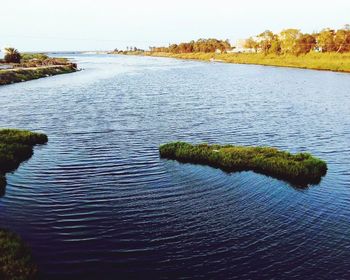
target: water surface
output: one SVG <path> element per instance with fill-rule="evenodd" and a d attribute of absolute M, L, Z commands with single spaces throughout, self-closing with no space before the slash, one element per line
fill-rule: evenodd
<path fill-rule="evenodd" d="M 35 155 L 14 173 L 9 174 L 5 197 L 0 198 L 0 226 L 9 228 L 22 235 L 32 249 L 44 279 L 156 279 L 161 278 L 206 279 L 220 278 L 233 279 L 350 279 L 350 74 L 247 65 L 220 64 L 147 57 L 77 55 L 73 57 L 85 71 L 0 87 L 0 126 L 43 131 L 49 135 L 49 144 L 35 148 Z M 251 172 L 228 174 L 213 168 L 158 159 L 158 145 L 173 140 L 246 145 L 267 145 L 292 151 L 308 151 L 328 162 L 329 171 L 320 184 L 304 190 L 294 188 L 285 182 Z"/>

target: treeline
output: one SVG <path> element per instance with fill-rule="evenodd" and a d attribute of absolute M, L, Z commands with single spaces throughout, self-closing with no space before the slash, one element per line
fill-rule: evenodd
<path fill-rule="evenodd" d="M 111 52 L 109 53 L 122 54 L 127 54 L 129 52 L 145 52 L 145 50 L 137 48 L 138 47 L 134 46 L 136 47 L 128 46 L 127 45 L 126 50 L 120 50 L 117 48 L 115 49 Z"/>
<path fill-rule="evenodd" d="M 248 50 L 253 50 L 256 52 L 261 52 L 265 54 L 293 54 L 297 55 L 309 53 L 310 51 L 327 52 L 335 52 L 339 53 L 350 52 L 350 25 L 346 25 L 341 29 L 335 30 L 327 28 L 322 30 L 321 32 L 309 34 L 307 33 L 303 33 L 297 29 L 286 29 L 278 34 L 275 34 L 271 31 L 267 30 L 255 37 L 251 37 L 245 40 L 244 48 Z"/>
<path fill-rule="evenodd" d="M 276 34 L 269 30 L 267 30 L 256 36 L 244 40 L 243 46 L 232 46 L 228 40 L 208 39 L 199 39 L 199 40 L 170 45 L 167 47 L 150 47 L 150 52 L 158 52 L 175 54 L 188 53 L 195 53 L 199 52 L 206 53 L 212 53 L 217 52 L 222 53 L 231 52 L 240 52 L 272 54 L 278 55 L 287 54 L 292 54 L 297 55 L 306 54 L 311 51 L 322 52 L 335 52 L 339 53 L 350 52 L 350 25 L 346 25 L 341 29 L 335 30 L 327 28 L 319 32 L 310 34 L 306 33 L 302 33 L 299 29 L 286 29 L 277 34 Z"/>
<path fill-rule="evenodd" d="M 232 49 L 232 47 L 229 41 L 228 40 L 208 39 L 198 39 L 200 40 L 187 42 L 188 43 L 173 44 L 168 47 L 150 47 L 150 52 L 154 52 L 179 53 L 189 53 L 198 52 L 209 53 L 218 51 L 223 52 L 225 52 Z"/>

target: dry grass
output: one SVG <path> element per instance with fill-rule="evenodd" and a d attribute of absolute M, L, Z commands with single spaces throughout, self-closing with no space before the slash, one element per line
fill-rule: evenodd
<path fill-rule="evenodd" d="M 274 66 L 288 67 L 321 70 L 325 70 L 341 72 L 350 72 L 350 53 L 309 53 L 305 55 L 296 56 L 294 55 L 265 55 L 260 53 L 256 54 L 246 53 L 229 53 L 225 54 L 205 53 L 185 53 L 181 54 L 161 53 L 156 53 L 146 52 L 140 55 L 163 57 L 166 57 L 182 59 L 189 59 L 206 61 L 215 60 L 228 63 L 245 64 L 252 64 Z"/>

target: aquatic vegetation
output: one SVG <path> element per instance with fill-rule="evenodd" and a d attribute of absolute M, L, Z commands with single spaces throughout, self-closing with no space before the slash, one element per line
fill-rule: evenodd
<path fill-rule="evenodd" d="M 294 154 L 269 147 L 253 147 L 225 145 L 211 145 L 205 144 L 193 145 L 183 142 L 176 142 L 160 145 L 159 151 L 162 158 L 174 159 L 181 162 L 190 163 L 204 164 L 219 168 L 229 172 L 250 170 L 288 181 L 294 183 L 302 185 L 319 183 L 321 179 L 327 172 L 327 164 L 323 161 L 307 153 L 300 153 Z"/>
<path fill-rule="evenodd" d="M 0 143 L 15 144 L 15 143 L 19 144 L 30 145 L 45 144 L 48 140 L 48 139 L 47 135 L 41 133 L 37 133 L 25 130 L 11 129 L 0 129 Z"/>
<path fill-rule="evenodd" d="M 0 229 L 0 279 L 32 280 L 37 278 L 37 268 L 32 259 L 31 253 L 29 249 L 24 243 L 19 236 L 7 230 Z"/>
<path fill-rule="evenodd" d="M 33 146 L 39 144 L 44 144 L 49 140 L 45 134 L 32 132 L 23 130 L 11 129 L 1 129 L 0 132 L 0 189 L 6 185 L 6 181 L 4 176 L 6 172 L 10 172 L 18 168 L 21 163 L 31 157 L 33 153 Z"/>
<path fill-rule="evenodd" d="M 77 66 L 73 63 L 65 65 L 52 65 L 40 67 L 30 68 L 17 68 L 5 70 L 0 70 L 0 85 L 12 84 L 13 83 L 27 81 L 55 75 L 62 74 L 71 73 L 77 71 Z"/>

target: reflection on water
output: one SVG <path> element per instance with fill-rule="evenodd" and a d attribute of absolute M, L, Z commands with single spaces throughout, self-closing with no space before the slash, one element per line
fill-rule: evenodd
<path fill-rule="evenodd" d="M 30 245 L 46 279 L 181 278 L 198 278 L 257 279 L 286 278 L 345 279 L 350 275 L 350 128 L 349 119 L 350 75 L 337 73 L 246 65 L 219 64 L 156 58 L 81 55 L 74 58 L 85 71 L 7 86 L 0 87 L 0 126 L 44 131 L 51 139 L 46 146 L 36 147 L 34 156 L 13 174 L 9 174 L 6 195 L 0 199 L 0 226 L 5 226 L 21 234 Z M 308 151 L 328 162 L 328 173 L 319 185 L 303 190 L 292 188 L 285 182 L 251 172 L 229 173 L 204 166 L 185 164 L 159 159 L 158 145 L 174 140 L 245 145 L 268 145 L 293 152 Z"/>

